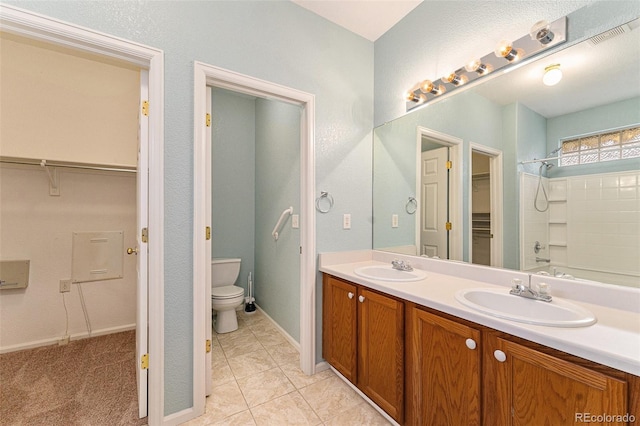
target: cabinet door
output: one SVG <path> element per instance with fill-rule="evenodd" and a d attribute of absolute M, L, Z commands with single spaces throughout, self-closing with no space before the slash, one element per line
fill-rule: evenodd
<path fill-rule="evenodd" d="M 485 424 L 499 425 L 576 425 L 595 422 L 595 420 L 587 420 L 587 416 L 610 415 L 625 415 L 627 411 L 627 383 L 579 365 L 497 337 L 490 337 L 485 343 L 486 353 L 484 385 L 485 417 Z M 611 421 L 597 422 L 597 424 L 625 424 L 627 423 Z"/>
<path fill-rule="evenodd" d="M 409 398 L 407 416 L 408 424 L 417 425 L 458 426 L 463 425 L 468 426 L 479 425 L 481 420 L 480 405 L 480 369 L 481 365 L 480 338 L 480 331 L 416 308 L 411 308 L 410 313 L 408 340 L 407 375 L 407 394 Z"/>
<path fill-rule="evenodd" d="M 404 303 L 375 292 L 360 288 L 358 298 L 359 343 L 358 350 L 358 387 L 377 404 L 399 423 L 403 422 L 404 383 Z"/>
<path fill-rule="evenodd" d="M 323 284 L 323 358 L 349 380 L 355 384 L 357 375 L 357 360 L 356 356 L 357 346 L 356 286 L 328 275 L 324 275 Z"/>

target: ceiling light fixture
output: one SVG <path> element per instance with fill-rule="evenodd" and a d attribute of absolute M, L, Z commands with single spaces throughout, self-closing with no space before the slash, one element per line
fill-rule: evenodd
<path fill-rule="evenodd" d="M 553 86 L 557 84 L 562 78 L 563 74 L 560 68 L 560 64 L 552 64 L 554 65 L 547 66 L 544 73 L 543 78 L 543 83 L 547 86 Z"/>
<path fill-rule="evenodd" d="M 423 94 L 418 95 L 412 91 L 410 91 L 405 94 L 405 99 L 410 102 L 421 103 L 425 102 L 427 97 Z"/>

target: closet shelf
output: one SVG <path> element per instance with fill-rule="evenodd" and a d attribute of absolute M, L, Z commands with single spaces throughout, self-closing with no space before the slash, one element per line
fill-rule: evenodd
<path fill-rule="evenodd" d="M 138 171 L 135 167 L 114 165 L 85 163 L 76 162 L 54 161 L 39 159 L 12 157 L 0 156 L 0 163 L 36 166 L 41 167 L 66 168 L 78 169 L 97 170 L 104 171 L 125 172 L 134 173 Z"/>

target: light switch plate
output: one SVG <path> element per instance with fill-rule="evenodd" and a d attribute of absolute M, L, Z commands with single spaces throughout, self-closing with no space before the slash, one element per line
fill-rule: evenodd
<path fill-rule="evenodd" d="M 344 214 L 343 217 L 343 229 L 351 229 L 351 215 L 349 214 Z"/>

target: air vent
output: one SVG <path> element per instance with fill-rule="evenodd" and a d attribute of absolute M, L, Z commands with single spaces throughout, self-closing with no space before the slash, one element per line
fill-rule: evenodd
<path fill-rule="evenodd" d="M 610 39 L 628 32 L 632 29 L 626 24 L 622 24 L 624 25 L 619 26 L 607 31 L 590 38 L 589 40 L 590 44 L 594 46 L 604 42 Z"/>

